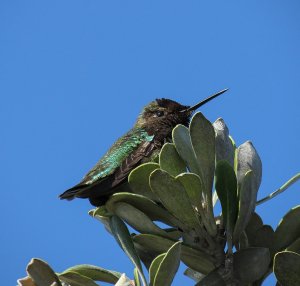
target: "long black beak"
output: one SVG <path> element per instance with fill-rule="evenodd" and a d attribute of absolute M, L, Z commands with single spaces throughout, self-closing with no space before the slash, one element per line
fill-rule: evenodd
<path fill-rule="evenodd" d="M 220 91 L 205 99 L 193 106 L 188 108 L 188 109 L 183 110 L 180 112 L 191 112 L 197 109 L 213 99 L 224 93 L 229 89 L 227 88 L 228 89 L 224 89 Z"/>

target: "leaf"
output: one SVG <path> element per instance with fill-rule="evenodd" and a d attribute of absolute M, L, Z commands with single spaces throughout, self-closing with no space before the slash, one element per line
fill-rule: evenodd
<path fill-rule="evenodd" d="M 254 247 L 243 249 L 233 254 L 233 266 L 234 276 L 241 282 L 245 283 L 250 283 L 259 279 L 267 272 L 269 266 L 270 260 L 270 254 L 268 248 Z"/>
<path fill-rule="evenodd" d="M 288 246 L 286 250 L 289 251 L 295 252 L 299 254 L 300 254 L 300 238 L 298 238 L 298 239 L 294 241 L 291 245 Z"/>
<path fill-rule="evenodd" d="M 274 260 L 274 272 L 277 279 L 280 284 L 286 286 L 293 286 L 300 285 L 300 255 L 296 253 L 288 251 L 284 251 L 276 254 Z"/>
<path fill-rule="evenodd" d="M 215 268 L 214 264 L 215 260 L 212 256 L 198 249 L 195 249 L 186 245 L 182 244 L 181 249 L 181 260 L 189 267 L 201 273 L 206 274 L 213 270 Z M 173 245 L 175 241 L 165 238 L 154 235 L 146 234 L 142 234 L 136 235 L 133 238 L 135 245 L 139 245 L 148 250 L 148 251 L 157 255 L 164 253 Z"/>
<path fill-rule="evenodd" d="M 167 172 L 174 177 L 182 173 L 186 172 L 187 167 L 185 163 L 181 158 L 176 150 L 175 145 L 171 143 L 165 143 L 160 153 L 159 158 L 159 164 L 161 169 Z"/>
<path fill-rule="evenodd" d="M 256 233 L 258 229 L 259 229 L 263 226 L 263 222 L 259 215 L 258 214 L 254 212 L 251 217 L 249 222 L 247 225 L 246 229 L 245 229 L 248 240 L 251 246 L 254 242 L 256 237 Z"/>
<path fill-rule="evenodd" d="M 206 276 L 204 275 L 203 274 L 196 271 L 190 268 L 188 268 L 184 271 L 184 275 L 185 275 L 190 278 L 194 280 L 196 282 L 198 282 Z"/>
<path fill-rule="evenodd" d="M 246 175 L 244 176 L 240 186 L 239 203 L 239 207 L 238 216 L 235 227 L 233 237 L 235 242 L 238 241 L 240 235 L 244 230 L 250 220 L 253 213 L 254 213 L 256 200 L 257 191 L 256 190 L 253 186 L 254 182 L 253 181 L 253 177 L 254 175 L 252 171 L 248 171 Z"/>
<path fill-rule="evenodd" d="M 106 207 L 105 206 L 101 206 L 97 208 L 89 211 L 89 215 L 95 218 L 103 224 L 104 224 L 105 228 L 110 234 L 112 233 L 110 227 L 110 218 L 112 214 L 109 212 L 108 212 Z"/>
<path fill-rule="evenodd" d="M 143 195 L 144 196 L 151 199 L 152 200 L 157 201 L 157 199 L 154 195 L 150 188 L 149 183 L 149 179 L 150 175 L 154 170 L 159 169 L 159 165 L 157 163 L 149 162 L 150 163 L 146 163 L 142 164 L 131 171 L 128 177 L 129 186 L 135 194 Z"/>
<path fill-rule="evenodd" d="M 150 285 L 152 286 L 154 282 L 155 276 L 156 275 L 162 260 L 163 260 L 166 255 L 166 253 L 161 253 L 163 254 L 158 255 L 152 262 L 149 269 Z"/>
<path fill-rule="evenodd" d="M 190 131 L 191 140 L 196 157 L 200 172 L 199 175 L 204 185 L 203 191 L 207 198 L 207 203 L 212 205 L 212 188 L 214 176 L 215 166 L 215 132 L 211 122 L 207 120 L 201 112 L 197 112 L 192 118 L 189 129 Z"/>
<path fill-rule="evenodd" d="M 128 177 L 128 180 L 130 187 L 134 193 L 145 196 L 155 201 L 157 200 L 150 188 L 149 183 L 149 177 L 152 172 L 157 169 L 159 169 L 159 164 L 151 162 L 149 162 L 140 165 L 132 171 L 130 173 Z"/>
<path fill-rule="evenodd" d="M 144 196 L 130 193 L 115 193 L 109 199 L 106 204 L 108 208 L 113 208 L 113 204 L 120 202 L 124 202 L 129 204 L 133 206 L 143 212 L 153 221 L 161 221 L 172 226 L 177 227 L 181 227 L 182 225 L 178 220 L 167 211 L 163 208 L 148 198 Z"/>
<path fill-rule="evenodd" d="M 119 217 L 124 220 L 132 227 L 138 231 L 142 233 L 146 233 L 155 234 L 163 236 L 168 236 L 167 232 L 163 231 L 163 230 L 153 223 L 151 219 L 141 211 L 127 203 L 120 202 L 112 205 L 113 209 L 109 210 L 111 211 Z"/>
<path fill-rule="evenodd" d="M 140 276 L 144 286 L 146 286 L 147 285 L 145 277 L 143 272 L 141 263 L 138 255 L 135 249 L 132 239 L 128 230 L 125 224 L 121 219 L 114 215 L 110 219 L 110 226 L 113 234 L 120 246 L 130 259 L 138 270 Z"/>
<path fill-rule="evenodd" d="M 35 258 L 33 258 L 29 263 L 26 270 L 29 275 L 37 286 L 52 285 L 50 284 L 57 283 L 57 286 L 61 286 L 61 284 L 57 276 L 47 263 L 42 260 Z"/>
<path fill-rule="evenodd" d="M 234 227 L 237 217 L 238 208 L 237 189 L 237 182 L 236 178 L 235 173 L 231 165 L 226 161 L 222 160 L 217 163 L 216 171 L 215 175 L 216 179 L 215 187 L 222 206 L 222 213 L 227 235 L 227 240 L 230 240 L 229 245 L 230 249 L 232 246 L 232 235 Z"/>
<path fill-rule="evenodd" d="M 229 136 L 229 131 L 227 126 L 222 118 L 218 118 L 213 124 L 216 136 L 215 143 L 216 141 L 216 162 L 223 160 L 225 160 L 233 167 L 234 167 L 234 163 L 235 147 L 232 141 Z"/>
<path fill-rule="evenodd" d="M 180 156 L 184 161 L 190 172 L 198 174 L 200 173 L 195 153 L 192 144 L 190 136 L 189 129 L 188 128 L 184 126 L 179 124 L 173 129 L 172 134 L 172 138 L 175 145 L 177 151 Z"/>
<path fill-rule="evenodd" d="M 70 272 L 65 272 L 59 275 L 60 280 L 71 285 L 72 286 L 99 286 L 93 280 L 85 276 L 78 274 L 79 273 L 68 271 Z M 45 285 L 44 283 L 43 285 Z M 47 283 L 46 285 L 48 285 Z"/>
<path fill-rule="evenodd" d="M 218 270 L 219 269 L 215 269 L 198 282 L 195 286 L 226 286 L 226 282 L 225 281 L 220 274 Z"/>
<path fill-rule="evenodd" d="M 162 203 L 170 213 L 179 219 L 182 223 L 186 225 L 185 229 L 187 228 L 191 229 L 195 229 L 199 227 L 199 222 L 188 196 L 183 186 L 179 181 L 172 177 L 166 172 L 158 169 L 153 172 L 150 177 L 150 185 L 152 190 L 159 198 Z"/>
<path fill-rule="evenodd" d="M 247 141 L 238 147 L 237 152 L 237 177 L 239 187 L 243 182 L 244 178 L 249 171 L 252 170 L 253 174 L 252 179 L 252 185 L 253 189 L 252 192 L 256 195 L 260 185 L 262 176 L 262 163 L 260 158 L 255 148 L 252 143 L 253 142 Z"/>
<path fill-rule="evenodd" d="M 27 276 L 28 277 L 21 278 L 17 280 L 18 286 L 36 286 L 36 285 L 33 281 L 31 277 Z"/>
<path fill-rule="evenodd" d="M 264 225 L 256 231 L 256 232 L 255 238 L 252 244 L 252 246 L 260 247 L 264 247 L 269 248 L 271 255 L 272 258 L 275 253 L 274 246 L 274 232 L 273 228 L 269 225 Z"/>
<path fill-rule="evenodd" d="M 179 267 L 180 262 L 181 242 L 176 242 L 175 245 L 174 243 L 163 258 L 159 266 L 155 276 L 153 286 L 167 286 L 171 285 L 172 282 L 177 271 Z"/>
<path fill-rule="evenodd" d="M 120 277 L 121 273 L 115 271 L 107 270 L 97 266 L 84 264 L 82 265 L 77 265 L 69 268 L 65 270 L 62 274 L 64 274 L 70 272 L 76 273 L 80 275 L 85 276 L 95 281 L 101 281 L 111 283 L 116 283 Z"/>
<path fill-rule="evenodd" d="M 134 271 L 134 286 L 141 286 L 138 272 L 138 270 L 135 266 Z"/>
<path fill-rule="evenodd" d="M 279 251 L 283 249 L 286 248 L 293 243 L 296 239 L 300 238 L 300 205 L 298 205 L 287 212 L 279 223 L 279 224 L 275 231 L 275 248 L 278 252 Z"/>

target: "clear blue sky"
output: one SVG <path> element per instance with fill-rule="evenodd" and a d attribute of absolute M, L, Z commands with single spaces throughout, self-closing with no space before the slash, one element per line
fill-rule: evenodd
<path fill-rule="evenodd" d="M 299 170 L 300 40 L 300 1 L 173 1 L 91 1 L 66 0 L 38 1 L 2 0 L 0 4 L 0 114 L 1 134 L 0 147 L 1 201 L 0 269 L 2 285 L 16 285 L 16 279 L 25 275 L 25 266 L 32 257 L 40 257 L 49 262 L 57 272 L 75 264 L 90 263 L 132 275 L 132 265 L 100 223 L 88 216 L 89 204 L 83 200 L 69 202 L 57 200 L 58 194 L 77 183 L 116 139 L 131 127 L 142 107 L 154 98 L 165 97 L 174 99 L 185 104 L 193 104 L 214 92 L 229 86 L 230 92 L 202 108 L 203 113 L 212 121 L 219 117 L 223 117 L 237 143 L 240 144 L 249 139 L 253 141 L 263 161 L 263 180 L 259 195 L 261 197 L 275 190 Z M 275 227 L 284 213 L 300 202 L 299 185 L 295 185 L 287 193 L 257 209 L 266 222 Z M 186 278 L 176 278 L 174 286 L 187 282 Z"/>

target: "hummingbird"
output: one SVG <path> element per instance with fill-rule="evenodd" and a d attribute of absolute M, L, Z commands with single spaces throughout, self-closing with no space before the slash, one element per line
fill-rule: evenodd
<path fill-rule="evenodd" d="M 71 200 L 75 198 L 88 198 L 91 204 L 95 206 L 100 206 L 104 204 L 112 194 L 118 192 L 118 188 L 127 182 L 128 175 L 134 168 L 141 164 L 152 160 L 159 152 L 165 142 L 171 141 L 172 131 L 175 126 L 181 124 L 188 127 L 193 112 L 201 106 L 227 91 L 229 89 L 224 89 L 205 99 L 193 106 L 182 105 L 175 101 L 163 98 L 155 100 L 145 106 L 138 117 L 134 126 L 131 130 L 117 140 L 105 154 L 77 185 L 67 190 L 59 196 L 62 199 Z"/>

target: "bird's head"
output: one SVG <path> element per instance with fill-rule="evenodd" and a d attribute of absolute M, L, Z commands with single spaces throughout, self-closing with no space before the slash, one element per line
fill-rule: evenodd
<path fill-rule="evenodd" d="M 192 115 L 195 110 L 209 101 L 227 91 L 226 88 L 191 107 L 190 106 L 182 105 L 175 101 L 169 99 L 161 98 L 154 101 L 145 106 L 137 120 L 136 126 L 145 129 L 149 135 L 154 135 L 159 140 L 166 138 L 171 136 L 172 129 L 178 124 L 182 124 L 188 126 L 190 119 Z"/>

